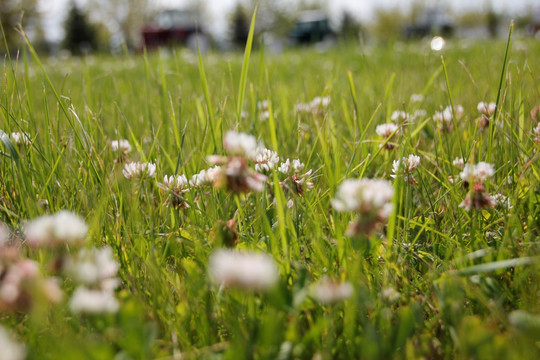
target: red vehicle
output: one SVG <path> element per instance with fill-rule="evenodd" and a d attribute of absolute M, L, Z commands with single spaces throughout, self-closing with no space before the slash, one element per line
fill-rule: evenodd
<path fill-rule="evenodd" d="M 154 20 L 145 26 L 142 31 L 142 35 L 145 47 L 150 50 L 163 46 L 176 46 L 180 45 L 187 46 L 192 49 L 197 49 L 197 44 L 202 50 L 208 47 L 208 39 L 200 25 L 198 13 L 194 11 L 169 10 L 159 13 Z"/>

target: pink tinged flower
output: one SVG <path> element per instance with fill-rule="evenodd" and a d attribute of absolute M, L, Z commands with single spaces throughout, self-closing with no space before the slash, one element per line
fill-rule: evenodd
<path fill-rule="evenodd" d="M 115 140 L 111 141 L 110 145 L 113 152 L 119 152 L 123 155 L 125 155 L 129 154 L 132 150 L 132 148 L 128 140 L 122 139 L 118 140 Z"/>
<path fill-rule="evenodd" d="M 491 196 L 487 193 L 483 184 L 481 183 L 474 183 L 473 187 L 468 193 L 466 197 L 463 201 L 459 206 L 464 208 L 468 211 L 473 210 L 471 209 L 478 210 L 494 207 L 496 204 Z"/>
<path fill-rule="evenodd" d="M 119 309 L 119 304 L 116 299 L 113 291 L 105 290 L 95 290 L 89 289 L 83 286 L 79 286 L 74 292 L 70 301 L 69 306 L 70 310 L 74 313 L 83 313 L 95 315 L 110 313 L 116 313 Z"/>
<path fill-rule="evenodd" d="M 13 339 L 11 335 L 4 327 L 0 326 L 0 360 L 24 360 L 26 357 L 26 350 L 24 346 L 20 343 Z"/>
<path fill-rule="evenodd" d="M 66 210 L 63 210 L 53 215 L 46 215 L 35 219 L 28 223 L 24 228 L 25 238 L 29 246 L 35 247 L 48 246 L 56 246 L 65 244 L 76 245 L 82 245 L 86 240 L 86 236 L 88 232 L 88 226 L 81 217 Z"/>
<path fill-rule="evenodd" d="M 348 282 L 341 282 L 337 281 L 327 278 L 323 278 L 316 284 L 313 293 L 314 298 L 320 302 L 326 304 L 337 303 L 346 300 L 352 296 L 354 292 L 353 286 Z"/>
<path fill-rule="evenodd" d="M 403 157 L 400 161 L 400 159 L 393 161 L 393 174 L 391 177 L 395 178 L 399 175 L 403 176 L 405 180 L 411 183 L 415 183 L 416 181 L 410 174 L 417 168 L 420 162 L 420 157 L 416 155 L 412 154 L 407 157 Z"/>
<path fill-rule="evenodd" d="M 10 232 L 8 228 L 2 223 L 0 223 L 0 249 L 5 246 L 8 246 L 10 238 Z"/>
<path fill-rule="evenodd" d="M 136 162 L 132 162 L 125 164 L 124 168 L 122 172 L 125 178 L 129 179 L 136 178 L 142 178 L 146 177 L 153 178 L 156 176 L 156 166 L 154 163 Z"/>
<path fill-rule="evenodd" d="M 279 281 L 279 271 L 272 257 L 263 253 L 248 251 L 243 252 L 232 250 L 222 249 L 214 252 L 210 257 L 208 270 L 210 279 L 216 284 L 227 288 L 234 287 L 248 290 L 263 291 L 271 288 Z"/>

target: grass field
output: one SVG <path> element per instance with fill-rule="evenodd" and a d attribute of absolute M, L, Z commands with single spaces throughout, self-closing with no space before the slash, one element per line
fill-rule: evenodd
<path fill-rule="evenodd" d="M 5 225 L 0 236 L 0 350 L 0 359 L 129 359 L 456 359 L 540 359 L 540 205 L 539 119 L 532 111 L 540 102 L 540 41 L 513 38 L 511 42 L 450 40 L 442 52 L 433 52 L 426 42 L 375 47 L 339 46 L 322 53 L 313 48 L 288 50 L 277 56 L 258 48 L 249 52 L 249 69 L 242 54 L 194 54 L 184 49 L 141 55 L 38 60 L 29 49 L 4 64 L 1 94 L 0 219 Z M 233 130 L 251 135 L 279 156 L 278 162 L 257 159 L 252 153 L 254 139 L 227 131 Z M 479 112 L 479 102 L 496 102 L 496 108 Z M 220 167 L 209 176 L 192 177 L 216 164 Z M 153 166 L 125 168 L 130 161 L 149 162 Z M 129 142 L 130 150 L 112 143 L 122 138 Z M 385 137 L 379 124 L 394 123 Z M 420 164 L 401 159 L 416 154 Z M 385 181 L 346 181 L 360 178 Z M 163 179 L 176 174 L 187 178 Z"/>

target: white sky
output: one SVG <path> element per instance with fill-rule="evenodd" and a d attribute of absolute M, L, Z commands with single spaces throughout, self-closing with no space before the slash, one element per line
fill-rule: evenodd
<path fill-rule="evenodd" d="M 344 10 L 348 10 L 362 22 L 367 24 L 372 18 L 378 8 L 389 8 L 398 7 L 407 12 L 414 0 L 327 0 L 331 18 L 339 18 Z M 490 3 L 495 11 L 510 15 L 522 13 L 531 8 L 537 8 L 540 4 L 540 0 L 424 0 L 424 4 L 439 4 L 457 12 L 465 10 L 483 10 Z M 43 15 L 43 23 L 47 38 L 52 41 L 59 41 L 63 36 L 62 25 L 70 0 L 39 0 L 39 8 Z M 210 31 L 216 35 L 222 34 L 226 31 L 227 23 L 227 15 L 235 6 L 238 0 L 200 0 L 205 4 L 206 14 L 210 19 Z M 182 7 L 187 5 L 191 0 L 155 0 L 156 6 L 171 7 Z M 79 0 L 83 3 L 92 0 Z M 287 0 L 290 2 L 295 0 Z"/>

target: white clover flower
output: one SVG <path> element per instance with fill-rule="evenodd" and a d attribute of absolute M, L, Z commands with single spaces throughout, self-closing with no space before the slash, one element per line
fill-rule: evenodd
<path fill-rule="evenodd" d="M 330 97 L 321 97 L 317 96 L 310 102 L 310 106 L 312 111 L 315 111 L 322 107 L 323 108 L 325 108 L 329 106 L 331 100 Z"/>
<path fill-rule="evenodd" d="M 276 152 L 265 148 L 258 149 L 258 150 L 254 160 L 255 164 L 255 170 L 258 172 L 268 172 L 275 168 L 279 161 L 279 157 Z"/>
<path fill-rule="evenodd" d="M 31 137 L 28 133 L 22 132 L 12 132 L 11 134 L 11 138 L 14 144 L 18 145 L 19 146 L 27 146 L 31 144 Z"/>
<path fill-rule="evenodd" d="M 454 166 L 460 169 L 463 169 L 464 165 L 464 159 L 459 157 L 456 157 L 452 162 Z"/>
<path fill-rule="evenodd" d="M 399 300 L 400 296 L 400 293 L 393 288 L 389 287 L 384 289 L 380 292 L 380 297 L 385 301 L 389 303 L 393 303 Z"/>
<path fill-rule="evenodd" d="M 124 169 L 121 171 L 126 179 L 149 177 L 153 179 L 156 175 L 156 165 L 153 163 L 135 162 L 132 162 L 125 164 Z"/>
<path fill-rule="evenodd" d="M 497 193 L 493 195 L 492 194 L 491 199 L 495 205 L 495 206 L 499 206 L 508 209 L 512 209 L 513 207 L 509 198 L 503 194 L 499 193 Z"/>
<path fill-rule="evenodd" d="M 266 290 L 274 286 L 279 279 L 279 271 L 272 257 L 263 253 L 253 252 L 244 252 L 222 249 L 216 251 L 210 256 L 208 269 L 210 279 L 219 286 L 230 287 L 236 287 L 251 290 Z"/>
<path fill-rule="evenodd" d="M 278 168 L 278 171 L 284 174 L 289 174 L 291 168 L 290 159 L 288 159 L 284 162 L 282 162 Z"/>
<path fill-rule="evenodd" d="M 394 160 L 392 168 L 394 174 L 390 177 L 396 178 L 399 174 L 403 175 L 406 181 L 412 182 L 416 182 L 413 177 L 409 174 L 413 172 L 418 166 L 420 162 L 420 157 L 416 155 L 412 154 L 407 157 L 403 157 L 402 159 Z"/>
<path fill-rule="evenodd" d="M 88 232 L 88 226 L 81 217 L 66 210 L 62 210 L 54 215 L 46 215 L 35 219 L 28 223 L 24 228 L 25 237 L 28 244 L 33 247 L 44 246 L 55 246 L 65 244 L 80 245 L 86 241 L 86 236 Z"/>
<path fill-rule="evenodd" d="M 427 115 L 427 111 L 424 109 L 419 109 L 415 111 L 413 115 L 413 118 L 423 118 Z"/>
<path fill-rule="evenodd" d="M 416 102 L 420 102 L 424 101 L 424 96 L 421 94 L 412 94 L 410 98 L 410 101 L 414 103 Z"/>
<path fill-rule="evenodd" d="M 26 358 L 26 351 L 25 347 L 18 342 L 13 339 L 12 337 L 4 327 L 0 326 L 0 360 L 22 360 Z"/>
<path fill-rule="evenodd" d="M 247 158 L 251 158 L 255 156 L 260 145 L 254 136 L 243 133 L 238 133 L 231 130 L 226 133 L 223 140 L 223 144 L 226 151 L 228 155 L 233 156 L 242 156 Z"/>
<path fill-rule="evenodd" d="M 492 102 L 489 103 L 485 102 L 479 102 L 477 106 L 477 110 L 481 113 L 487 116 L 489 116 L 493 115 L 496 109 L 496 103 Z"/>
<path fill-rule="evenodd" d="M 293 168 L 295 173 L 299 173 L 300 172 L 304 169 L 305 165 L 305 164 L 300 161 L 299 159 L 294 159 L 292 165 Z"/>
<path fill-rule="evenodd" d="M 21 298 L 25 298 L 29 296 L 24 286 L 27 282 L 35 280 L 39 277 L 39 266 L 35 261 L 27 259 L 17 261 L 2 271 L 2 277 L 0 280 L 0 306 L 5 305 L 12 308 L 17 308 L 18 306 L 25 307 L 28 305 L 25 300 L 22 304 L 18 303 Z"/>
<path fill-rule="evenodd" d="M 387 138 L 391 136 L 395 133 L 397 136 L 398 125 L 397 125 L 393 123 L 385 123 L 387 124 L 382 124 L 377 126 L 376 128 L 376 132 L 379 136 Z"/>
<path fill-rule="evenodd" d="M 463 170 L 460 174 L 461 179 L 466 181 L 475 183 L 482 184 L 490 177 L 494 175 L 495 171 L 493 165 L 485 162 L 480 162 L 475 165 L 470 164 L 466 164 L 463 169 Z"/>
<path fill-rule="evenodd" d="M 297 112 L 302 113 L 310 112 L 311 110 L 311 105 L 308 103 L 298 103 L 295 108 Z"/>
<path fill-rule="evenodd" d="M 359 215 L 357 221 L 350 224 L 348 231 L 348 235 L 356 235 L 362 233 L 369 233 L 387 221 L 393 210 L 392 200 L 394 193 L 394 189 L 388 181 L 380 179 L 347 179 L 339 186 L 335 199 L 332 200 L 332 205 L 337 211 L 344 212 L 355 212 Z"/>
<path fill-rule="evenodd" d="M 207 169 L 201 170 L 198 174 L 194 174 L 190 180 L 189 183 L 190 186 L 195 188 L 213 184 L 221 174 L 222 170 L 221 166 L 214 166 L 214 167 Z"/>
<path fill-rule="evenodd" d="M 119 304 L 115 297 L 114 292 L 107 290 L 92 290 L 80 285 L 73 294 L 69 304 L 70 310 L 74 313 L 98 314 L 113 313 L 117 312 L 119 309 Z"/>
<path fill-rule="evenodd" d="M 110 145 L 113 152 L 119 152 L 123 155 L 126 155 L 132 151 L 132 148 L 128 140 L 122 139 L 118 140 L 113 140 Z"/>
<path fill-rule="evenodd" d="M 183 175 L 173 175 L 169 176 L 165 175 L 164 178 L 163 182 L 166 187 L 171 190 L 186 191 L 186 189 L 185 189 L 189 184 L 187 179 L 186 176 L 182 174 Z"/>
<path fill-rule="evenodd" d="M 257 108 L 260 110 L 268 110 L 269 105 L 269 101 L 267 100 L 262 100 L 257 103 Z"/>
<path fill-rule="evenodd" d="M 540 136 L 540 124 L 539 122 L 535 128 L 533 128 L 533 130 L 534 134 L 538 136 Z"/>
<path fill-rule="evenodd" d="M 81 284 L 89 286 L 96 286 L 101 287 L 102 283 L 108 280 L 112 280 L 117 274 L 119 267 L 118 263 L 113 256 L 112 249 L 108 246 L 100 248 L 81 249 L 77 255 L 68 259 L 65 266 L 66 272 L 68 275 L 72 276 L 75 281 Z"/>
<path fill-rule="evenodd" d="M 340 302 L 345 300 L 352 296 L 354 290 L 352 284 L 348 282 L 342 282 L 342 283 L 332 280 L 328 278 L 322 278 L 316 285 L 313 292 L 313 295 L 319 302 L 327 304 Z"/>
<path fill-rule="evenodd" d="M 406 121 L 410 119 L 411 117 L 407 112 L 399 110 L 395 110 L 391 115 L 391 120 L 395 122 L 404 121 Z"/>

